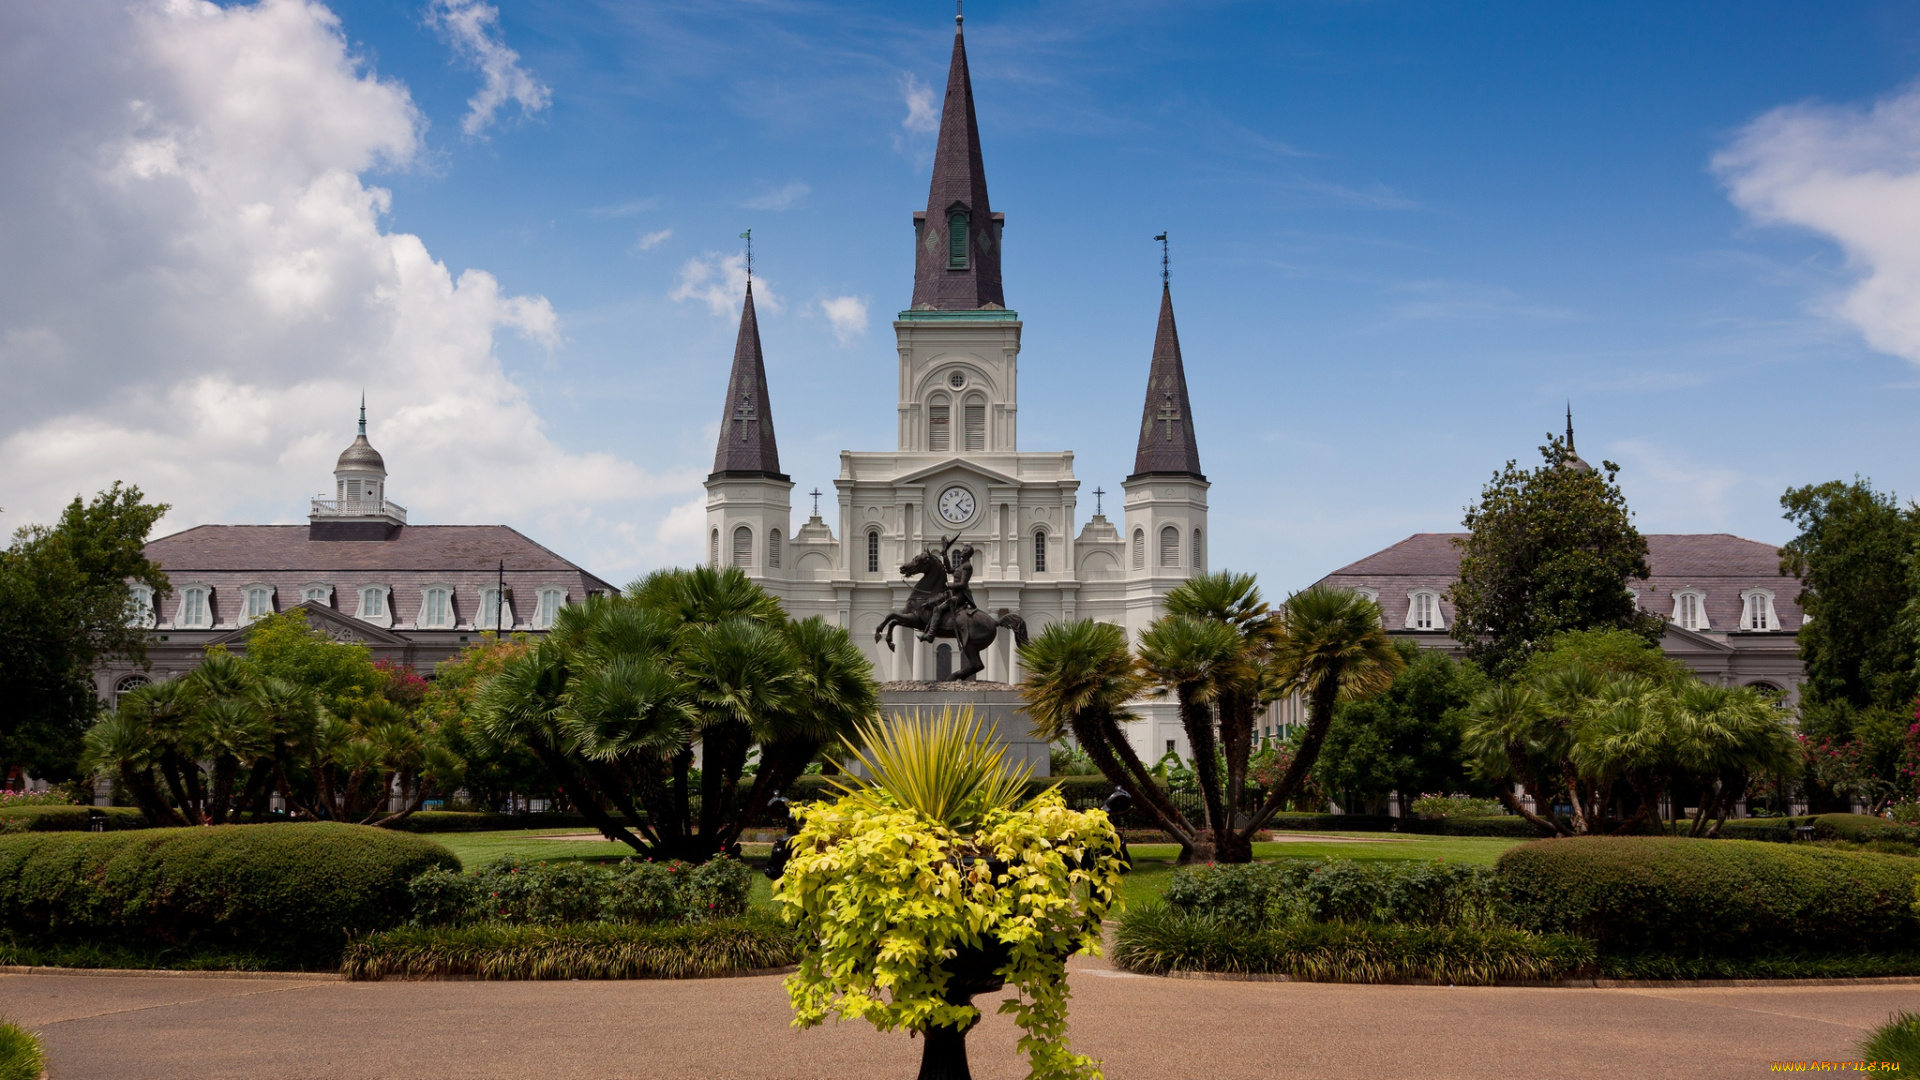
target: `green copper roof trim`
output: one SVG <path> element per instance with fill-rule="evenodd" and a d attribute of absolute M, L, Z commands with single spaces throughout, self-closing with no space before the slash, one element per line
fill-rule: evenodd
<path fill-rule="evenodd" d="M 1015 311 L 1008 309 L 952 310 L 910 309 L 898 312 L 897 321 L 908 322 L 960 322 L 977 321 L 1000 322 L 1016 322 L 1020 319 Z"/>

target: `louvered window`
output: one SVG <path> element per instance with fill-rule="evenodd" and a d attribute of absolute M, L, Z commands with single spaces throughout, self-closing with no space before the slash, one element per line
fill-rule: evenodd
<path fill-rule="evenodd" d="M 965 407 L 965 449 L 970 452 L 984 451 L 986 438 L 985 427 L 985 403 L 968 402 Z"/>
<path fill-rule="evenodd" d="M 776 529 L 769 532 L 768 541 L 768 567 L 773 568 L 780 568 L 781 546 L 781 532 Z"/>
<path fill-rule="evenodd" d="M 867 535 L 867 569 L 869 573 L 878 573 L 880 569 L 880 537 L 878 531 L 870 531 Z"/>
<path fill-rule="evenodd" d="M 969 216 L 966 212 L 956 212 L 949 217 L 949 269 L 966 269 L 968 265 L 968 240 Z"/>
<path fill-rule="evenodd" d="M 929 405 L 928 447 L 930 451 L 947 451 L 950 447 L 950 406 L 945 398 L 939 398 Z"/>
<path fill-rule="evenodd" d="M 1133 549 L 1132 556 L 1133 570 L 1144 570 L 1146 565 L 1146 542 L 1143 530 L 1136 529 L 1133 536 Z"/>
<path fill-rule="evenodd" d="M 1047 539 L 1045 531 L 1035 531 L 1034 536 L 1034 559 L 1033 568 L 1035 572 L 1047 572 Z"/>
<path fill-rule="evenodd" d="M 711 533 L 710 550 L 710 567 L 716 569 L 720 567 L 720 539 L 718 529 Z"/>
<path fill-rule="evenodd" d="M 1179 531 L 1172 526 L 1167 526 L 1161 531 L 1160 538 L 1159 564 L 1163 567 L 1177 567 L 1179 563 Z"/>
<path fill-rule="evenodd" d="M 1201 530 L 1195 529 L 1192 535 L 1191 565 L 1197 571 L 1203 569 L 1204 562 L 1203 557 L 1203 543 Z"/>
<path fill-rule="evenodd" d="M 751 566 L 751 560 L 753 543 L 751 530 L 743 525 L 734 530 L 732 538 L 732 557 L 731 566 L 745 568 Z"/>

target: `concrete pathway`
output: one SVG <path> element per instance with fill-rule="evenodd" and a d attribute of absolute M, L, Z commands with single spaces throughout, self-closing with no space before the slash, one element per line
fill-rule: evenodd
<path fill-rule="evenodd" d="M 41 1032 L 50 1053 L 52 1080 L 554 1080 L 630 1078 L 649 1080 L 905 1080 L 916 1073 L 919 1042 L 852 1023 L 795 1033 L 778 976 L 698 981 L 350 983 L 318 980 L 28 974 L 0 976 L 0 1013 Z M 1899 1008 L 1920 1008 L 1920 986 L 1905 984 L 1739 988 L 1571 989 L 1461 988 L 1167 980 L 1116 973 L 1100 962 L 1075 961 L 1072 1035 L 1076 1049 L 1102 1059 L 1112 1080 L 1378 1080 L 1383 1077 L 1430 1080 L 1744 1078 L 1765 1076 L 1772 1060 L 1850 1060 L 1861 1034 Z M 1010 1019 L 991 1015 L 968 1039 L 977 1080 L 1017 1080 L 1025 1075 Z"/>

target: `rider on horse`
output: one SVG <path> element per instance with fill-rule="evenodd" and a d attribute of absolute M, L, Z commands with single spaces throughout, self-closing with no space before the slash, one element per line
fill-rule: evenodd
<path fill-rule="evenodd" d="M 943 541 L 943 551 L 949 574 L 949 580 L 945 593 L 927 612 L 925 629 L 919 635 L 921 642 L 932 642 L 949 613 L 961 614 L 977 607 L 969 587 L 973 569 L 971 564 L 974 548 L 970 545 L 962 545 L 956 549 L 951 546 L 958 537 Z"/>

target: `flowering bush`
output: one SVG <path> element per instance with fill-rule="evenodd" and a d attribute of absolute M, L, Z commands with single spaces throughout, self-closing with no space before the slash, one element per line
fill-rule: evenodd
<path fill-rule="evenodd" d="M 20 791 L 0 791 L 0 809 L 33 806 L 71 805 L 73 801 L 67 791 L 56 788 L 42 792 L 32 793 Z"/>
<path fill-rule="evenodd" d="M 1413 802 L 1411 808 L 1415 816 L 1424 819 L 1433 820 L 1457 817 L 1479 817 L 1500 815 L 1506 813 L 1497 800 L 1459 795 L 1424 794 Z"/>

